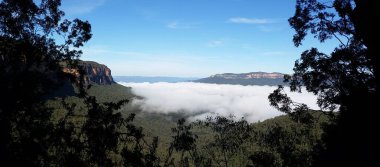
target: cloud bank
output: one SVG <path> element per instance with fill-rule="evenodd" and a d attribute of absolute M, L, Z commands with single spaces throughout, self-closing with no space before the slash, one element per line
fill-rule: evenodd
<path fill-rule="evenodd" d="M 175 22 L 171 22 L 167 24 L 167 28 L 174 29 L 188 29 L 197 28 L 195 27 L 199 24 L 191 23 L 185 23 Z"/>
<path fill-rule="evenodd" d="M 70 1 L 63 1 L 63 6 L 66 12 L 66 14 L 73 15 L 82 14 L 86 14 L 91 12 L 97 8 L 103 5 L 108 0 L 79 0 L 81 1 L 76 0 L 72 0 Z"/>
<path fill-rule="evenodd" d="M 232 23 L 247 24 L 268 24 L 273 23 L 273 21 L 269 19 L 265 19 L 251 18 L 237 17 L 232 18 L 228 19 L 228 22 Z"/>
<path fill-rule="evenodd" d="M 132 90 L 136 95 L 144 97 L 143 99 L 136 99 L 132 101 L 132 105 L 138 105 L 142 111 L 148 112 L 169 113 L 174 113 L 183 112 L 193 116 L 191 118 L 192 120 L 205 118 L 208 115 L 216 115 L 227 116 L 232 114 L 238 118 L 244 117 L 247 121 L 252 122 L 260 121 L 283 114 L 269 105 L 268 96 L 277 87 L 271 86 L 252 86 L 230 85 L 222 85 L 186 82 L 180 83 L 166 83 L 162 82 L 158 83 L 126 83 L 120 82 L 121 85 L 132 87 Z M 287 94 L 296 101 L 305 103 L 314 109 L 319 109 L 315 102 L 317 97 L 309 93 L 292 93 Z"/>

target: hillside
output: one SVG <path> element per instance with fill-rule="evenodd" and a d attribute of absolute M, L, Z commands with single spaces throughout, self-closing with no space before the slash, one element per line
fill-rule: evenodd
<path fill-rule="evenodd" d="M 305 156 L 305 158 L 309 158 L 312 149 L 320 139 L 323 132 L 322 126 L 329 123 L 328 117 L 320 112 L 315 111 L 311 113 L 316 122 L 311 129 L 309 125 L 295 122 L 287 115 L 280 116 L 260 122 L 250 124 L 250 136 L 241 146 L 244 151 L 235 154 L 231 160 L 238 166 L 245 166 L 249 164 L 247 155 L 252 155 L 256 153 L 260 153 L 260 150 L 274 150 L 267 153 L 281 154 L 277 158 L 281 161 L 287 161 L 282 154 L 286 152 L 286 148 L 293 148 L 287 156 L 294 158 L 298 158 L 299 154 Z M 182 117 L 186 117 L 186 115 L 181 113 L 173 114 L 167 114 L 146 112 L 142 112 L 137 105 L 135 106 L 130 102 L 119 110 L 125 117 L 132 113 L 136 113 L 134 124 L 143 128 L 145 138 L 148 142 L 152 141 L 154 137 L 158 137 L 158 141 L 157 155 L 163 160 L 167 155 L 170 144 L 173 140 L 172 128 L 176 127 L 176 121 Z M 116 84 L 110 85 L 94 85 L 89 91 L 90 94 L 97 97 L 100 102 L 114 102 L 120 99 L 125 98 L 129 99 L 138 98 L 131 92 L 131 88 Z M 196 144 L 198 151 L 208 157 L 208 145 L 215 140 L 215 132 L 208 128 L 202 128 L 195 124 L 190 131 L 198 136 Z M 180 156 L 180 152 L 175 152 L 173 156 L 176 157 L 176 164 Z M 268 138 L 273 134 L 281 136 L 277 139 Z M 272 145 L 273 140 L 280 145 Z M 218 150 L 214 150 L 218 154 Z"/>
<path fill-rule="evenodd" d="M 61 62 L 62 69 L 64 73 L 72 74 L 72 75 L 76 77 L 76 82 L 79 82 L 79 75 L 80 77 L 79 69 L 82 69 L 84 73 L 84 85 L 90 85 L 90 84 L 94 86 L 105 85 L 112 85 L 116 84 L 111 73 L 111 71 L 106 65 L 100 64 L 96 62 L 90 61 L 79 61 L 78 66 L 78 68 L 69 68 L 66 64 L 65 62 Z M 62 82 L 59 88 L 53 92 L 50 93 L 52 94 L 47 95 L 47 98 L 62 97 L 70 96 L 74 96 L 76 91 L 75 84 L 72 83 L 68 77 L 64 82 Z"/>
<path fill-rule="evenodd" d="M 209 77 L 200 79 L 193 81 L 194 82 L 204 83 L 225 84 L 246 85 L 268 85 L 272 86 L 284 84 L 283 82 L 283 78 L 284 74 L 275 72 L 271 73 L 261 72 L 252 72 L 248 73 L 242 73 L 238 74 L 232 73 L 226 73 L 213 75 Z"/>
<path fill-rule="evenodd" d="M 305 158 L 311 158 L 311 151 L 321 139 L 323 132 L 322 125 L 329 122 L 325 116 L 319 112 L 314 112 L 313 117 L 318 118 L 311 128 L 305 124 L 295 122 L 288 116 L 280 116 L 261 122 L 249 124 L 248 138 L 245 138 L 239 146 L 239 151 L 232 152 L 228 162 L 236 166 L 243 166 L 252 165 L 250 161 L 250 155 L 260 156 L 264 150 L 265 155 L 275 155 L 275 162 L 286 162 L 290 159 L 298 159 L 300 154 Z M 189 117 L 184 113 L 176 113 L 168 114 L 148 112 L 142 112 L 139 106 L 133 105 L 132 99 L 137 98 L 142 98 L 134 95 L 130 87 L 125 87 L 116 83 L 104 84 L 95 84 L 88 90 L 89 95 L 95 96 L 98 102 L 116 102 L 123 99 L 132 100 L 117 111 L 126 117 L 132 113 L 137 114 L 133 122 L 135 126 L 142 127 L 144 135 L 144 139 L 149 143 L 154 140 L 154 137 L 158 137 L 158 146 L 156 152 L 158 157 L 163 161 L 168 154 L 168 149 L 173 141 L 173 129 L 176 125 L 177 119 Z M 193 127 L 189 130 L 197 136 L 194 146 L 200 155 L 214 163 L 210 166 L 217 166 L 216 162 L 222 162 L 221 157 L 222 151 L 215 145 L 218 141 L 216 136 L 218 132 L 209 127 L 204 127 L 192 123 Z M 264 79 L 271 80 L 280 79 L 281 74 L 261 73 L 250 73 L 246 74 L 221 74 L 213 76 L 215 78 L 223 78 L 233 80 L 244 80 Z M 67 96 L 65 102 L 76 104 L 74 111 L 78 114 L 85 114 L 87 110 L 82 100 L 73 96 Z M 48 105 L 55 108 L 53 120 L 58 120 L 63 117 L 66 112 L 63 108 L 61 101 L 57 100 L 51 100 Z M 180 151 L 174 151 L 172 157 L 174 158 L 173 163 L 178 165 L 182 155 Z M 78 117 L 71 121 L 80 127 L 86 119 Z M 273 135 L 277 135 L 282 136 L 273 141 L 269 137 Z M 105 73 L 96 73 L 95 78 L 104 77 Z M 228 127 L 234 127 L 235 123 L 231 121 Z M 287 147 L 283 148 L 282 146 L 290 146 L 292 151 L 288 151 Z M 279 142 L 279 146 L 270 144 Z M 301 167 L 306 165 L 300 161 Z M 110 72 L 108 77 L 112 78 Z"/>

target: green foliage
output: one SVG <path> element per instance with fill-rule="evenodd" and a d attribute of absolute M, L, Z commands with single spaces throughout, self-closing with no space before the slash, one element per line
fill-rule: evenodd
<path fill-rule="evenodd" d="M 318 111 L 312 111 L 310 117 L 310 122 L 298 122 L 288 116 L 281 116 L 258 123 L 249 124 L 243 120 L 236 121 L 231 117 L 222 117 L 220 116 L 189 124 L 185 124 L 184 120 L 178 120 L 177 127 L 172 130 L 173 135 L 171 144 L 169 148 L 164 166 L 274 166 L 278 167 L 299 166 L 312 166 L 316 159 L 316 150 L 324 144 L 322 137 L 324 133 L 323 127 L 330 125 L 331 121 L 329 117 L 322 112 Z M 199 128 L 204 129 L 206 133 L 200 133 Z M 207 138 L 207 140 L 200 140 L 203 138 Z"/>
<path fill-rule="evenodd" d="M 0 132 L 2 136 L 0 140 L 0 159 L 2 163 L 17 166 L 113 166 L 123 164 L 133 166 L 144 166 L 139 164 L 130 163 L 138 159 L 144 162 L 145 166 L 153 166 L 158 160 L 155 156 L 155 150 L 157 146 L 157 140 L 151 144 L 141 142 L 143 138 L 142 130 L 131 123 L 135 115 L 124 117 L 117 110 L 127 102 L 122 95 L 115 93 L 111 95 L 103 95 L 102 103 L 98 102 L 97 97 L 87 94 L 89 86 L 85 88 L 83 70 L 78 67 L 78 59 L 81 54 L 80 47 L 91 38 L 91 25 L 86 21 L 82 21 L 78 19 L 71 20 L 61 20 L 65 13 L 58 9 L 62 1 L 58 0 L 42 0 L 37 2 L 30 0 L 5 0 L 0 2 L 0 94 L 2 101 L 0 105 Z M 50 101 L 46 101 L 58 88 L 71 82 L 77 90 L 75 96 Z M 74 75 L 63 72 L 62 64 L 70 68 L 79 69 L 80 73 L 79 79 Z M 56 43 L 54 39 L 57 35 L 64 38 L 63 43 Z M 135 157 L 127 156 L 132 149 Z M 107 96 L 119 97 L 111 100 Z M 100 94 L 95 90 L 92 94 Z M 130 148 L 131 144 L 136 146 Z"/>
<path fill-rule="evenodd" d="M 177 151 L 189 151 L 195 148 L 195 142 L 197 138 L 197 135 L 192 134 L 189 130 L 191 129 L 191 125 L 185 125 L 185 119 L 181 119 L 177 121 L 177 126 L 176 128 L 172 128 L 172 132 L 177 135 L 173 136 L 172 135 L 173 141 L 173 148 Z"/>
<path fill-rule="evenodd" d="M 59 154 L 55 154 L 54 157 L 58 158 L 66 155 L 65 152 L 71 152 L 70 157 L 75 152 L 76 158 L 76 162 L 72 162 L 88 166 L 158 166 L 160 161 L 159 157 L 157 156 L 158 138 L 154 137 L 146 137 L 141 127 L 136 126 L 133 122 L 135 118 L 135 114 L 128 109 L 129 104 L 125 104 L 126 100 L 117 100 L 129 97 L 134 97 L 130 92 L 130 88 L 115 84 L 110 85 L 94 85 L 88 91 L 90 95 L 85 95 L 85 98 L 71 97 L 49 100 L 47 104 L 54 109 L 53 119 L 52 122 L 73 125 L 75 130 L 70 131 L 69 140 L 77 142 L 71 148 L 61 143 L 57 147 L 61 146 Z M 61 162 L 70 163 L 70 161 L 63 157 Z M 102 104 L 97 101 L 98 98 L 104 100 Z M 76 151 L 70 151 L 73 149 Z M 120 91 L 121 93 L 115 92 Z"/>
<path fill-rule="evenodd" d="M 310 117 L 311 122 L 296 122 L 292 117 L 286 116 L 282 116 L 259 123 L 253 126 L 253 140 L 258 146 L 258 152 L 254 152 L 250 158 L 253 164 L 259 165 L 268 164 L 276 166 L 312 166 L 315 160 L 314 158 L 315 148 L 320 146 L 322 144 L 323 127 L 328 125 L 331 122 L 328 116 L 321 112 L 312 111 Z M 272 161 L 264 161 L 257 158 L 261 157 Z"/>
<path fill-rule="evenodd" d="M 380 60 L 376 52 L 377 36 L 379 25 L 371 26 L 379 18 L 375 11 L 378 6 L 375 2 L 368 0 L 357 1 L 353 0 L 336 0 L 329 2 L 324 2 L 316 0 L 297 0 L 295 15 L 289 19 L 289 23 L 296 32 L 293 38 L 295 46 L 301 45 L 304 38 L 310 33 L 321 42 L 334 37 L 340 43 L 331 54 L 322 53 L 316 48 L 312 48 L 303 52 L 299 60 L 295 61 L 294 72 L 293 76 L 286 76 L 285 80 L 290 84 L 291 91 L 300 91 L 303 86 L 308 91 L 318 95 L 318 104 L 322 110 L 327 111 L 335 123 L 325 128 L 327 132 L 323 139 L 325 143 L 314 150 L 318 161 L 312 165 L 317 166 L 367 166 L 377 161 L 374 154 L 365 150 L 374 147 L 379 148 L 378 139 L 373 133 L 376 129 L 375 123 L 379 116 L 375 111 L 378 107 L 375 99 L 379 99 L 380 67 L 379 69 Z M 283 92 L 283 87 L 280 87 L 269 96 L 270 101 L 273 106 L 286 113 L 297 113 L 295 115 L 306 116 L 302 112 L 308 112 L 307 106 L 293 101 Z M 340 113 L 338 117 L 330 112 L 338 109 Z"/>
<path fill-rule="evenodd" d="M 0 139 L 0 160 L 5 164 L 13 164 L 16 166 L 42 166 L 53 163 L 57 158 L 50 156 L 49 148 L 54 147 L 57 137 L 53 135 L 59 135 L 64 141 L 67 136 L 66 131 L 68 128 L 62 130 L 60 126 L 56 126 L 50 121 L 52 110 L 44 105 L 43 97 L 59 86 L 62 81 L 72 78 L 62 72 L 59 62 L 66 60 L 71 64 L 75 64 L 73 60 L 82 53 L 76 49 L 91 38 L 91 25 L 87 22 L 76 19 L 72 21 L 66 20 L 60 20 L 64 13 L 59 10 L 60 0 L 43 0 L 38 4 L 30 0 L 5 0 L 0 2 L 0 94 L 2 101 L 0 104 L 0 132 L 2 136 Z M 53 36 L 59 34 L 67 39 L 62 43 L 58 44 L 53 40 Z"/>
<path fill-rule="evenodd" d="M 250 129 L 247 122 L 245 120 L 235 121 L 233 120 L 233 116 L 227 117 L 216 116 L 215 118 L 210 117 L 206 119 L 203 123 L 202 121 L 198 122 L 199 126 L 209 127 L 214 135 L 213 140 L 206 145 L 208 149 L 207 155 L 208 153 L 215 164 L 225 166 L 229 166 L 233 157 L 238 155 L 238 154 L 243 152 L 242 147 L 245 140 L 249 138 L 249 131 Z"/>
<path fill-rule="evenodd" d="M 91 38 L 91 26 L 87 21 L 75 20 L 62 20 L 64 13 L 59 10 L 61 0 L 42 0 L 37 2 L 30 0 L 2 0 L 0 4 L 0 94 L 2 101 L 0 105 L 0 159 L 3 164 L 10 164 L 14 166 L 248 166 L 327 166 L 326 162 L 337 154 L 338 160 L 331 164 L 340 166 L 342 161 L 346 159 L 358 166 L 372 162 L 361 163 L 367 155 L 371 158 L 372 154 L 363 154 L 355 161 L 355 153 L 365 153 L 362 145 L 369 147 L 377 143 L 365 129 L 374 132 L 376 119 L 371 114 L 378 96 L 379 78 L 378 58 L 374 57 L 373 44 L 366 28 L 367 20 L 360 21 L 360 17 L 369 15 L 363 7 L 368 7 L 368 1 L 335 0 L 333 6 L 340 18 L 335 21 L 328 5 L 312 0 L 297 0 L 296 14 L 289 21 L 297 33 L 294 38 L 295 45 L 299 46 L 309 30 L 321 41 L 334 37 L 348 36 L 346 45 L 341 39 L 341 45 L 330 55 L 324 54 L 313 48 L 303 53 L 300 60 L 295 63 L 295 75 L 284 77 L 290 82 L 291 90 L 300 91 L 301 85 L 306 86 L 307 90 L 319 95 L 319 104 L 323 110 L 332 110 L 339 104 L 341 113 L 337 116 L 333 113 L 328 113 L 330 117 L 326 120 L 320 112 L 310 113 L 306 105 L 294 102 L 283 93 L 283 87 L 279 87 L 270 97 L 271 104 L 289 115 L 250 125 L 244 120 L 235 121 L 232 117 L 221 117 L 209 118 L 196 124 L 187 124 L 181 118 L 170 133 L 170 127 L 175 124 L 167 119 L 167 115 L 148 114 L 126 108 L 127 98 L 131 98 L 130 91 L 118 85 L 85 87 L 83 69 L 78 82 L 77 77 L 62 72 L 62 61 L 66 66 L 76 68 L 78 64 L 77 58 L 81 55 L 80 47 Z M 46 101 L 48 96 L 68 81 L 76 87 L 75 96 Z M 135 119 L 148 130 L 148 137 L 141 128 L 131 122 Z M 55 43 L 54 36 L 63 36 L 65 40 L 61 43 Z M 322 127 L 326 123 L 327 133 L 323 133 Z M 328 125 L 329 119 L 339 122 Z M 361 121 L 354 125 L 353 120 Z"/>
<path fill-rule="evenodd" d="M 218 166 L 218 164 L 225 166 L 224 156 L 223 151 L 227 152 L 228 166 L 257 166 L 261 165 L 284 166 L 292 166 L 288 164 L 302 166 L 310 166 L 310 163 L 314 162 L 314 154 L 316 143 L 322 142 L 320 137 L 324 134 L 322 127 L 330 122 L 329 117 L 320 112 L 316 111 L 297 122 L 296 118 L 301 116 L 282 116 L 261 122 L 248 125 L 244 120 L 234 121 L 233 117 L 223 117 L 209 118 L 203 121 L 192 123 L 187 123 L 181 119 L 175 124 L 175 119 L 166 114 L 150 113 L 141 112 L 138 108 L 133 109 L 129 103 L 117 110 L 122 114 L 124 118 L 128 118 L 129 114 L 135 113 L 134 122 L 129 122 L 130 125 L 120 129 L 120 133 L 125 133 L 136 134 L 138 140 L 134 139 L 133 135 L 127 138 L 122 137 L 123 142 L 119 142 L 117 151 L 109 151 L 109 156 L 116 166 L 126 165 L 132 166 Z M 96 97 L 100 99 L 117 99 L 118 93 L 101 92 L 105 90 L 113 92 L 118 91 L 128 92 L 130 88 L 116 86 L 112 85 L 102 86 L 95 85 L 91 88 L 93 92 L 99 92 Z M 77 103 L 75 110 L 80 111 L 80 108 L 86 108 L 80 98 L 70 97 L 66 99 L 67 103 Z M 85 117 L 74 117 L 70 119 L 78 125 L 83 125 L 85 122 Z M 62 110 L 63 106 L 56 106 L 57 111 Z M 61 101 L 55 101 L 55 104 L 61 104 Z M 178 115 L 175 117 L 184 117 L 185 115 Z M 131 93 L 124 96 L 132 97 Z M 124 157 L 130 157 L 127 162 Z M 138 126 L 144 127 L 144 131 L 140 128 Z M 298 159 L 303 159 L 303 161 L 298 161 Z M 63 115 L 62 112 L 56 112 Z M 127 131 L 131 128 L 131 132 Z"/>
<path fill-rule="evenodd" d="M 131 89 L 132 88 L 122 86 L 122 85 L 117 84 L 105 85 L 98 85 L 94 84 L 96 85 L 92 85 L 90 89 L 88 89 L 88 94 L 92 96 L 95 96 L 99 102 L 103 103 L 106 102 L 115 102 L 126 99 L 131 99 L 135 97 L 136 96 L 132 94 Z"/>
<path fill-rule="evenodd" d="M 172 157 L 173 151 L 179 152 L 181 154 L 179 164 L 181 166 L 189 166 L 190 162 L 189 161 L 189 157 L 185 155 L 186 151 L 190 156 L 193 161 L 195 166 L 199 166 L 200 163 L 198 155 L 196 148 L 196 141 L 198 137 L 197 135 L 193 134 L 190 130 L 192 127 L 192 125 L 185 125 L 185 119 L 179 119 L 177 123 L 177 127 L 171 129 L 174 136 L 172 136 L 172 141 L 168 150 L 168 154 L 165 160 L 164 165 L 165 166 L 169 166 L 169 164 L 173 164 L 174 159 Z"/>
<path fill-rule="evenodd" d="M 253 163 L 255 165 L 246 165 L 248 166 L 265 167 L 273 167 L 282 166 L 282 162 L 280 161 L 281 159 L 278 154 L 268 151 L 257 151 L 253 153 L 249 158 Z"/>

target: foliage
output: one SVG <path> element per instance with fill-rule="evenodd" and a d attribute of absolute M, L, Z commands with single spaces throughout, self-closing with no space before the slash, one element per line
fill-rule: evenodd
<path fill-rule="evenodd" d="M 215 120 L 216 118 L 210 118 L 199 123 L 189 123 L 182 120 L 177 120 L 177 126 L 174 125 L 175 120 L 168 120 L 168 115 L 151 113 L 144 113 L 135 109 L 137 111 L 132 111 L 128 103 L 127 107 L 122 107 L 119 111 L 127 116 L 129 116 L 125 113 L 136 113 L 133 124 L 144 127 L 143 136 L 139 141 L 139 145 L 135 149 L 136 143 L 131 136 L 127 142 L 120 142 L 119 155 L 111 151 L 110 156 L 117 161 L 116 166 L 126 165 L 135 166 L 143 166 L 149 162 L 156 162 L 152 165 L 169 166 L 217 166 L 219 162 L 223 165 L 223 155 L 220 148 L 210 146 L 215 140 L 216 133 L 212 130 L 210 126 L 204 126 L 208 120 Z M 321 142 L 320 140 L 322 133 L 322 125 L 329 122 L 327 116 L 319 112 L 312 112 L 313 121 L 316 121 L 314 126 L 309 126 L 301 121 L 298 123 L 288 116 L 281 116 L 262 122 L 250 124 L 249 132 L 248 138 L 244 138 L 243 142 L 240 146 L 240 151 L 232 153 L 228 165 L 233 166 L 259 165 L 260 163 L 271 164 L 278 166 L 290 163 L 283 163 L 288 158 L 299 164 L 306 163 L 306 161 L 294 161 L 299 156 L 312 160 L 313 156 L 311 151 L 317 142 Z M 115 91 L 129 91 L 125 86 L 123 90 L 118 86 L 108 85 L 106 86 L 93 86 L 89 92 L 101 92 L 105 90 L 113 92 Z M 96 93 L 97 99 L 117 99 L 118 94 L 107 92 L 102 93 Z M 143 160 L 149 157 L 148 154 L 153 147 L 153 142 L 157 142 L 157 147 L 155 151 L 154 161 Z M 74 100 L 67 99 L 68 103 L 76 103 L 77 110 L 82 107 L 80 99 Z M 286 150 L 285 147 L 292 148 L 298 148 L 293 151 L 289 151 L 289 154 L 280 155 L 280 151 Z M 131 161 L 122 161 L 122 156 L 133 157 Z M 233 118 L 222 118 L 233 124 L 237 124 Z M 267 142 L 275 140 L 278 144 L 271 145 Z M 124 143 L 128 146 L 124 155 L 123 154 Z M 75 117 L 75 122 L 85 122 Z M 233 135 L 227 135 L 233 138 L 226 140 L 235 140 Z M 176 145 L 178 150 L 171 146 Z M 142 147 L 143 154 L 139 153 Z M 62 106 L 56 106 L 55 108 L 62 108 Z M 271 135 L 275 136 L 269 141 Z M 214 158 L 213 155 L 220 155 Z M 58 100 L 57 104 L 61 104 Z M 139 131 L 138 127 L 135 131 Z M 139 156 L 144 158 L 138 158 Z"/>
<path fill-rule="evenodd" d="M 0 105 L 0 132 L 2 136 L 0 140 L 0 157 L 3 164 L 10 164 L 14 166 L 114 166 L 123 163 L 127 166 L 153 166 L 158 160 L 155 156 L 155 150 L 157 146 L 157 140 L 151 144 L 141 142 L 143 138 L 142 130 L 131 123 L 135 115 L 124 117 L 117 111 L 128 100 L 106 102 L 110 99 L 102 99 L 105 103 L 99 103 L 95 96 L 91 96 L 87 92 L 90 85 L 84 85 L 83 69 L 78 79 L 75 75 L 63 72 L 62 64 L 70 68 L 77 68 L 78 59 L 81 54 L 80 47 L 91 38 L 91 25 L 86 21 L 82 21 L 78 19 L 71 20 L 62 20 L 64 14 L 59 8 L 61 0 L 44 0 L 36 2 L 31 0 L 5 0 L 0 2 L 0 87 L 2 101 Z M 50 104 L 60 102 L 60 108 L 55 108 L 46 101 L 54 91 L 68 82 L 72 82 L 77 89 L 76 97 L 63 98 Z M 56 43 L 55 37 L 63 37 L 63 43 Z M 135 156 L 130 156 L 131 151 Z"/>
<path fill-rule="evenodd" d="M 164 165 L 165 166 L 173 165 L 174 161 L 173 155 L 173 151 L 179 152 L 180 154 L 180 158 L 179 165 L 182 166 L 189 166 L 190 164 L 189 159 L 191 158 L 193 161 L 195 166 L 200 166 L 201 161 L 199 161 L 201 157 L 198 157 L 198 153 L 196 147 L 196 141 L 198 137 L 197 135 L 193 134 L 190 130 L 192 127 L 192 125 L 185 125 L 185 119 L 179 119 L 177 123 L 177 127 L 171 129 L 173 134 L 172 139 L 172 143 L 171 141 L 170 146 L 168 149 L 168 154 L 165 160 Z M 184 154 L 186 153 L 191 156 L 190 157 L 190 158 Z"/>
<path fill-rule="evenodd" d="M 250 159 L 254 165 L 259 166 L 300 166 L 304 167 L 308 166 L 312 166 L 315 161 L 315 148 L 324 143 L 321 139 L 323 132 L 323 128 L 330 123 L 329 117 L 322 112 L 318 111 L 309 111 L 312 122 L 295 121 L 293 116 L 282 116 L 254 125 L 252 130 L 253 142 L 257 144 L 257 150 L 250 157 Z"/>
<path fill-rule="evenodd" d="M 355 152 L 364 153 L 362 147 L 355 141 L 369 148 L 375 139 L 366 142 L 370 135 L 364 129 L 375 130 L 371 113 L 378 88 L 378 69 L 376 65 L 377 59 L 373 54 L 373 46 L 365 26 L 367 20 L 357 19 L 368 14 L 363 8 L 368 1 L 355 1 L 355 8 L 352 1 L 335 0 L 333 6 L 340 18 L 335 20 L 328 5 L 312 0 L 297 0 L 296 15 L 289 21 L 297 33 L 293 42 L 298 46 L 309 31 L 322 41 L 332 37 L 347 37 L 346 41 L 341 40 L 341 45 L 329 56 L 313 48 L 303 53 L 301 58 L 295 65 L 295 75 L 286 77 L 293 91 L 301 91 L 300 86 L 304 85 L 310 91 L 319 95 L 319 104 L 323 110 L 332 110 L 339 106 L 340 112 L 336 124 L 326 126 L 327 134 L 321 141 L 322 132 L 319 120 L 312 114 L 306 112 L 308 106 L 294 102 L 284 94 L 281 86 L 270 96 L 271 104 L 289 115 L 291 119 L 279 119 L 250 125 L 244 120 L 234 121 L 233 117 L 211 117 L 196 124 L 187 124 L 181 118 L 173 129 L 170 143 L 165 161 L 159 156 L 159 140 L 156 136 L 148 140 L 141 127 L 134 125 L 135 114 L 124 115 L 120 112 L 127 101 L 124 96 L 114 92 L 97 99 L 103 93 L 84 85 L 83 70 L 79 79 L 62 71 L 62 62 L 71 67 L 77 67 L 77 60 L 81 54 L 80 47 L 91 38 L 91 26 L 88 22 L 77 19 L 63 20 L 64 13 L 59 8 L 61 0 L 42 0 L 37 3 L 31 0 L 2 0 L 0 5 L 0 96 L 2 100 L 0 104 L 0 159 L 3 164 L 11 164 L 15 166 L 183 166 L 246 166 L 250 160 L 253 166 L 311 166 L 316 165 L 327 166 L 324 162 L 335 155 L 339 158 L 333 166 L 345 158 L 351 161 L 355 161 Z M 77 89 L 75 97 L 57 98 L 52 101 L 46 101 L 50 94 L 67 82 L 74 84 Z M 57 43 L 54 39 L 59 36 L 64 38 L 62 43 Z M 353 126 L 352 122 L 357 118 L 362 121 Z M 201 140 L 200 132 L 206 135 L 207 140 Z M 364 157 L 371 154 L 363 154 L 358 160 L 365 160 Z M 343 147 L 351 143 L 349 152 Z M 353 112 L 360 107 L 362 114 Z M 332 120 L 337 114 L 330 113 Z M 342 145 L 336 142 L 346 140 Z M 352 163 L 359 166 L 364 164 Z"/>
<path fill-rule="evenodd" d="M 51 109 L 44 107 L 43 97 L 58 86 L 64 78 L 68 79 L 71 77 L 61 72 L 59 61 L 72 60 L 79 56 L 81 52 L 76 49 L 91 38 L 91 27 L 88 22 L 77 19 L 72 21 L 66 20 L 60 21 L 64 13 L 57 8 L 60 4 L 60 0 L 43 0 L 37 5 L 31 0 L 5 0 L 0 2 L 0 89 L 2 101 L 0 105 L 0 132 L 2 136 L 0 140 L 0 158 L 4 164 L 13 164 L 17 166 L 41 166 L 49 164 L 55 159 L 49 156 L 48 149 L 54 144 L 55 136 L 51 134 L 56 134 L 60 131 L 50 122 Z M 61 35 L 66 39 L 64 43 L 58 44 L 51 38 L 55 34 Z M 66 137 L 63 133 L 61 137 Z"/>
<path fill-rule="evenodd" d="M 165 161 L 163 166 L 274 166 L 278 167 L 289 166 L 312 166 L 315 161 L 315 149 L 323 144 L 322 137 L 324 133 L 323 128 L 329 125 L 331 121 L 329 117 L 322 112 L 318 111 L 311 111 L 311 115 L 313 122 L 309 123 L 297 122 L 289 116 L 281 116 L 258 123 L 249 124 L 243 120 L 234 121 L 233 117 L 224 117 L 220 116 L 198 121 L 190 124 L 185 124 L 184 120 L 177 121 L 177 127 L 172 129 L 172 141 Z M 197 128 L 206 129 L 206 134 L 202 133 L 198 133 Z M 205 137 L 209 140 L 198 140 Z"/>
<path fill-rule="evenodd" d="M 209 128 L 214 135 L 210 141 L 205 146 L 206 157 L 207 155 L 212 162 L 212 164 L 222 166 L 229 166 L 233 163 L 232 159 L 239 157 L 239 153 L 240 154 L 244 152 L 243 143 L 250 137 L 249 134 L 250 128 L 248 123 L 243 119 L 239 121 L 234 121 L 233 116 L 227 117 L 218 116 L 214 117 L 209 117 L 204 121 L 198 121 L 197 124 L 202 127 Z"/>
<path fill-rule="evenodd" d="M 316 48 L 312 48 L 303 52 L 300 59 L 295 62 L 293 76 L 284 76 L 285 82 L 289 82 L 291 91 L 301 92 L 302 85 L 308 91 L 318 95 L 318 104 L 323 111 L 328 111 L 336 123 L 326 128 L 327 133 L 324 138 L 326 145 L 322 145 L 315 150 L 318 161 L 312 165 L 319 166 L 341 166 L 348 165 L 365 166 L 375 161 L 374 155 L 364 150 L 370 147 L 379 146 L 372 134 L 375 130 L 376 108 L 376 100 L 379 95 L 379 59 L 375 52 L 375 28 L 370 26 L 372 22 L 380 18 L 374 13 L 375 3 L 368 0 L 359 1 L 349 0 L 335 0 L 331 2 L 322 2 L 315 0 L 297 0 L 295 15 L 289 19 L 289 23 L 296 32 L 293 38 L 293 42 L 297 46 L 301 45 L 304 38 L 310 33 L 321 42 L 331 38 L 337 39 L 340 43 L 331 54 L 322 53 Z M 273 106 L 286 113 L 301 113 L 309 110 L 306 105 L 293 102 L 283 91 L 281 86 L 269 96 L 270 101 Z M 330 112 L 338 109 L 340 113 L 338 117 Z M 361 155 L 356 156 L 357 152 Z"/>
<path fill-rule="evenodd" d="M 115 102 L 126 99 L 131 99 L 135 97 L 136 96 L 132 94 L 131 88 L 122 86 L 123 85 L 116 84 L 113 84 L 109 85 L 92 85 L 90 89 L 88 89 L 88 94 L 92 96 L 95 96 L 99 102 L 103 103 L 106 102 Z"/>

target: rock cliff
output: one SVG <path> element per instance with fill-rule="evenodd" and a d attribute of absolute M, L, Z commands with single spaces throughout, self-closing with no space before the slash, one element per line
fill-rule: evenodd
<path fill-rule="evenodd" d="M 92 84 L 105 85 L 109 85 L 115 83 L 111 74 L 111 70 L 106 66 L 92 61 L 80 61 L 78 65 L 82 70 L 84 70 L 85 75 L 84 78 L 85 84 Z M 78 77 L 79 77 L 79 73 L 78 69 L 73 69 L 65 67 L 63 70 L 64 72 L 73 74 Z"/>
<path fill-rule="evenodd" d="M 244 73 L 238 74 L 232 73 L 216 74 L 209 77 L 193 81 L 196 82 L 205 83 L 226 84 L 249 85 L 279 85 L 284 84 L 283 81 L 284 74 L 273 72 L 275 73 L 257 72 L 252 72 L 248 73 Z"/>
<path fill-rule="evenodd" d="M 218 74 L 210 76 L 210 78 L 216 78 L 233 79 L 262 79 L 260 78 L 267 79 L 278 79 L 278 78 L 282 79 L 284 75 L 285 74 L 275 72 L 271 73 L 263 72 L 249 72 L 251 73 L 246 73 L 238 74 L 230 73 Z"/>

